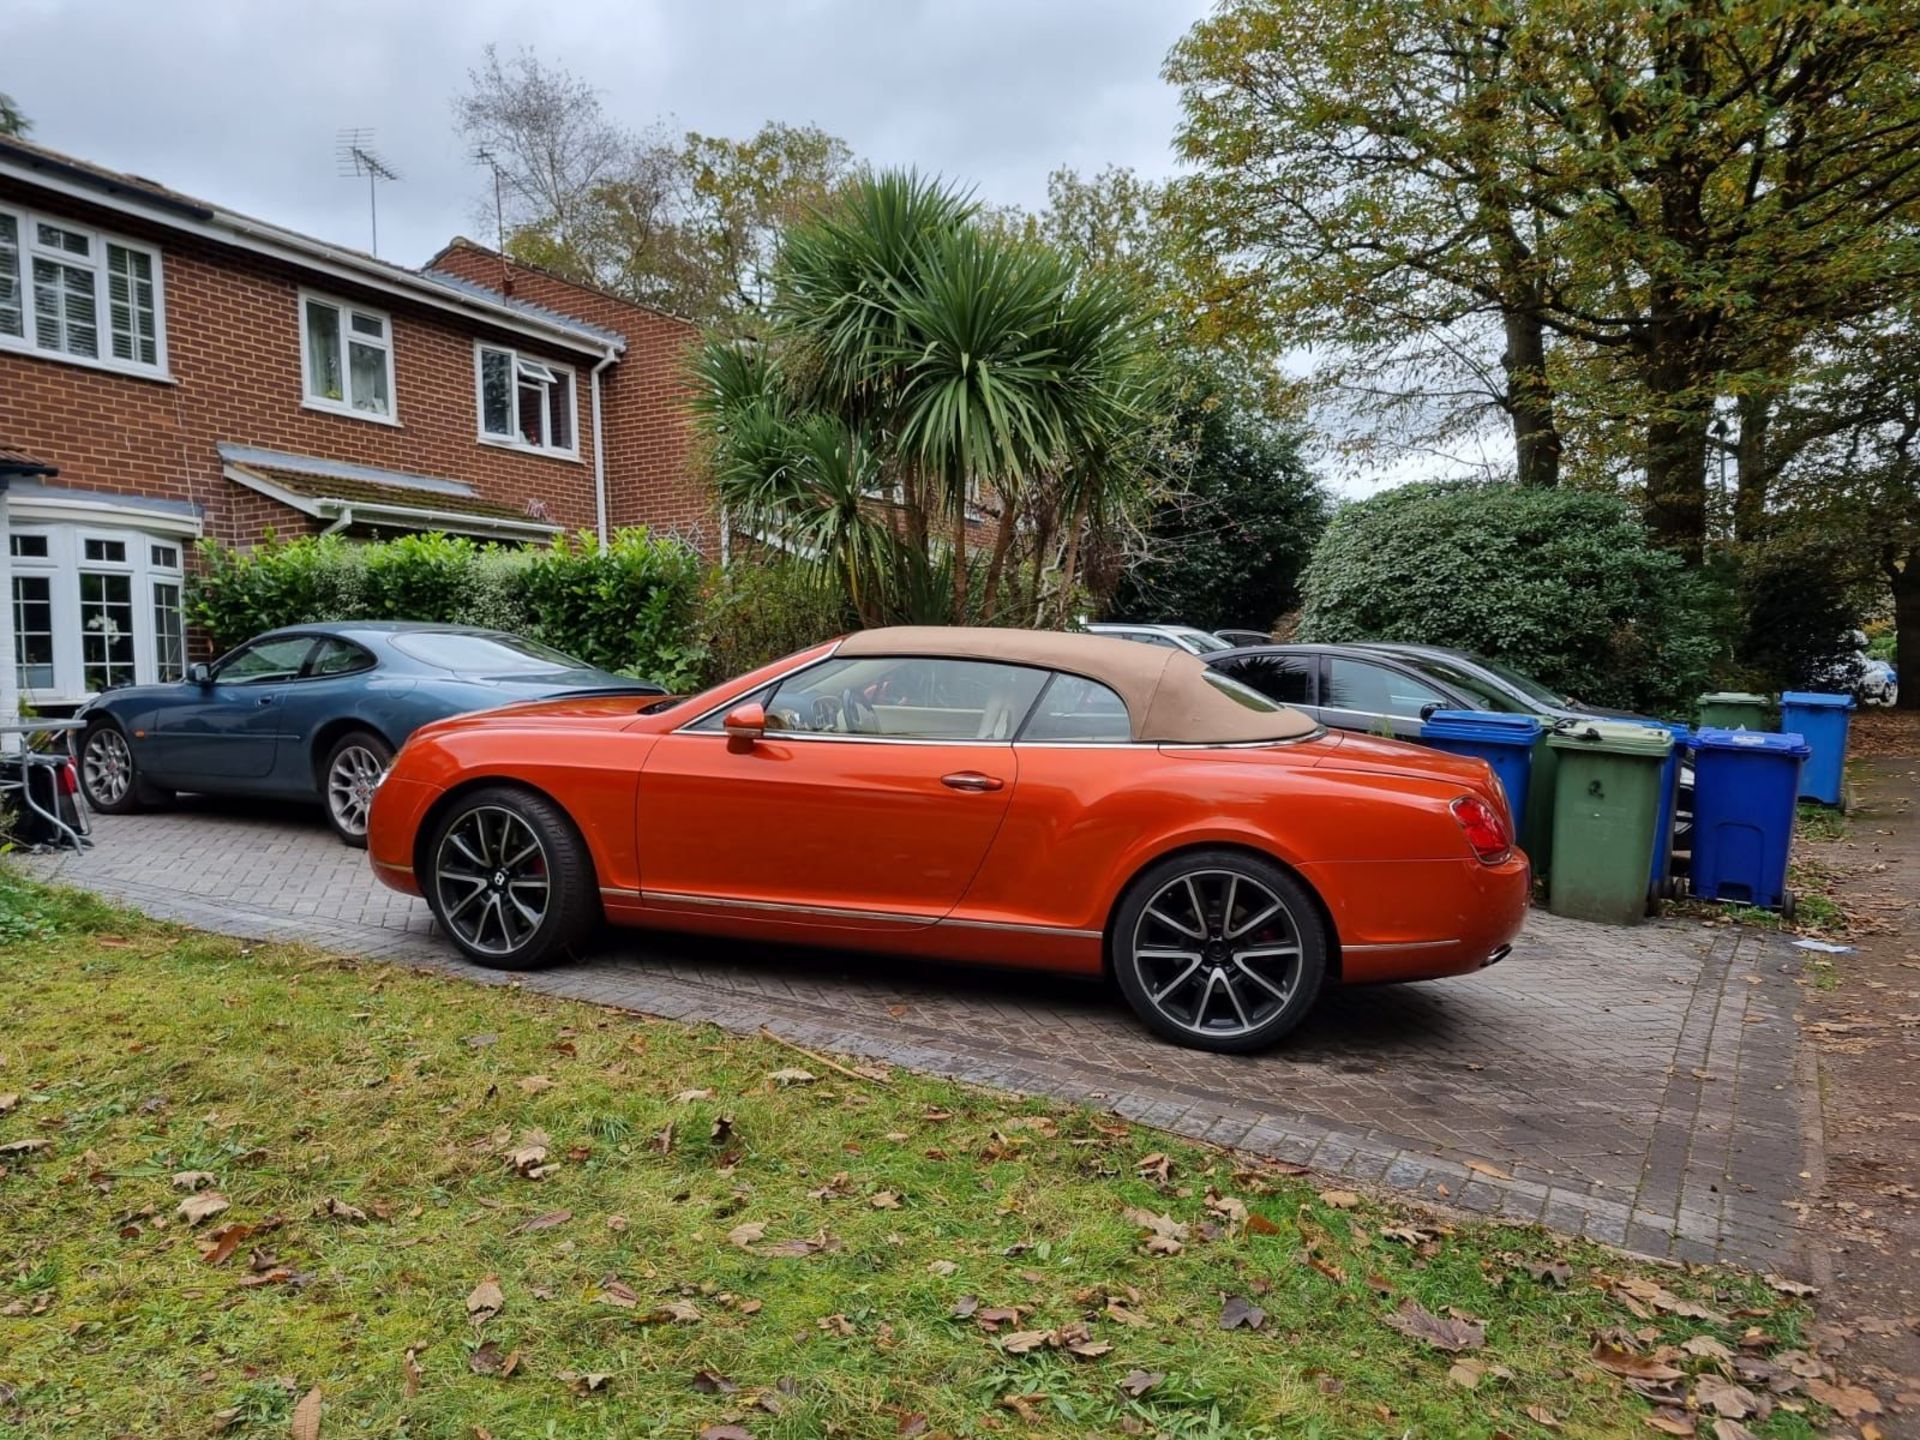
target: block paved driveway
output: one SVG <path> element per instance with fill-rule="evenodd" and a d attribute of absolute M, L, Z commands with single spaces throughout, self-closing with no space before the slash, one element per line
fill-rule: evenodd
<path fill-rule="evenodd" d="M 1797 1226 L 1796 1202 L 1821 1176 L 1812 1053 L 1797 1038 L 1797 952 L 1774 938 L 1730 927 L 1671 922 L 1620 931 L 1535 913 L 1509 960 L 1473 978 L 1336 993 L 1281 1050 L 1257 1057 L 1216 1057 L 1174 1047 L 1147 1036 L 1117 997 L 1092 984 L 1023 974 L 939 968 L 898 960 L 611 931 L 586 962 L 521 977 L 527 988 L 745 1032 L 764 1026 L 803 1045 L 868 1055 L 963 1080 L 1105 1106 L 1135 1120 L 1480 1212 L 1534 1221 L 1653 1254 L 1804 1273 L 1817 1261 Z M 466 965 L 438 935 L 426 906 L 376 884 L 361 853 L 339 846 L 317 812 L 189 799 L 167 813 L 97 820 L 93 852 L 26 858 L 35 872 L 115 897 L 153 914 L 244 938 L 302 940 L 323 948 L 498 983 L 507 977 Z"/>

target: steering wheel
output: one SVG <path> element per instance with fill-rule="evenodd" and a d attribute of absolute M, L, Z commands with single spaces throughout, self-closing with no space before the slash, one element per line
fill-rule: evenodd
<path fill-rule="evenodd" d="M 811 722 L 810 729 L 815 733 L 827 733 L 840 728 L 841 714 L 839 703 L 829 696 L 821 695 L 813 698 L 811 705 Z"/>
<path fill-rule="evenodd" d="M 840 692 L 841 726 L 846 733 L 878 734 L 879 727 L 875 710 L 866 700 L 849 687 Z"/>

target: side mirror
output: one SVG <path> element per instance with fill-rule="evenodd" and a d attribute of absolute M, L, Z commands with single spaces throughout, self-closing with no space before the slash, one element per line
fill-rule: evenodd
<path fill-rule="evenodd" d="M 725 732 L 731 742 L 738 745 L 747 746 L 762 738 L 766 728 L 766 715 L 763 705 L 750 703 L 738 707 L 728 713 L 723 722 Z"/>
<path fill-rule="evenodd" d="M 188 668 L 186 677 L 189 683 L 203 687 L 212 685 L 212 676 L 209 665 L 202 663 L 195 663 Z"/>
<path fill-rule="evenodd" d="M 1427 702 L 1420 707 L 1419 718 L 1423 721 L 1430 719 L 1432 715 L 1442 708 L 1441 704 L 1437 702 Z"/>

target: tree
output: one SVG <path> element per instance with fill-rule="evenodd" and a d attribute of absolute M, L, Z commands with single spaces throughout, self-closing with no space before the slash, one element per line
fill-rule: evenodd
<path fill-rule="evenodd" d="M 10 95 L 0 91 L 0 136 L 11 136 L 25 138 L 33 129 L 33 123 L 24 113 Z"/>
<path fill-rule="evenodd" d="M 1636 425 L 1632 452 L 1594 457 L 1604 470 L 1640 473 L 1647 521 L 1664 543 L 1697 560 L 1706 536 L 1706 461 L 1718 404 L 1747 396 L 1741 460 L 1762 475 L 1765 421 L 1793 357 L 1812 335 L 1897 297 L 1919 277 L 1920 26 L 1911 7 L 1859 8 L 1808 0 L 1604 0 L 1522 8 L 1506 0 L 1230 0 L 1175 47 L 1166 72 L 1183 90 L 1182 151 L 1201 168 L 1180 194 L 1195 234 L 1267 299 L 1297 341 L 1341 353 L 1322 379 L 1334 387 L 1359 379 L 1363 406 L 1405 413 L 1391 382 L 1419 369 L 1418 398 L 1439 408 L 1414 426 L 1416 439 L 1456 433 L 1494 405 L 1508 417 L 1521 479 L 1545 486 L 1557 480 L 1570 414 L 1596 438 Z"/>
<path fill-rule="evenodd" d="M 1076 600 L 1082 540 L 1125 505 L 1145 459 L 1151 382 L 1134 298 L 1118 284 L 1085 274 L 1045 247 L 981 224 L 970 199 L 915 175 L 894 173 L 852 183 L 820 214 L 788 228 L 774 269 L 763 339 L 713 334 L 695 364 L 695 414 L 721 498 L 737 519 L 820 561 L 868 624 L 895 617 L 969 619 L 992 623 L 1009 607 L 1028 618 L 1063 621 Z M 995 511 L 994 540 L 982 566 L 969 553 L 969 527 L 984 511 Z"/>
<path fill-rule="evenodd" d="M 1626 501 L 1617 495 L 1571 489 L 1531 489 L 1505 483 L 1409 484 L 1339 509 L 1315 550 L 1303 584 L 1302 640 L 1330 642 L 1386 640 L 1458 647 L 1525 670 L 1559 693 L 1593 704 L 1658 711 L 1682 709 L 1702 690 L 1718 646 L 1703 624 L 1704 586 L 1673 553 L 1654 546 Z"/>
<path fill-rule="evenodd" d="M 1298 435 L 1233 391 L 1198 379 L 1192 384 L 1193 397 L 1181 407 L 1172 429 L 1182 453 L 1166 464 L 1172 478 L 1153 502 L 1109 609 L 1113 615 L 1137 620 L 1182 622 L 1209 628 L 1232 625 L 1264 628 L 1298 603 L 1300 577 L 1327 519 L 1327 498 L 1303 459 Z"/>
<path fill-rule="evenodd" d="M 853 155 L 844 142 L 814 127 L 770 123 L 746 141 L 691 133 L 676 138 L 660 126 L 636 135 L 609 118 L 593 86 L 526 50 L 505 62 L 488 46 L 483 65 L 469 72 L 469 89 L 455 100 L 456 121 L 464 138 L 491 157 L 500 180 L 508 252 L 516 258 L 702 322 L 753 313 L 765 298 L 768 272 L 780 230 L 819 204 L 854 171 Z"/>

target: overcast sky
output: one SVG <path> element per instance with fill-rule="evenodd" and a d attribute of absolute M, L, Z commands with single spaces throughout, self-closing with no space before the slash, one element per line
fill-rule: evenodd
<path fill-rule="evenodd" d="M 665 119 L 677 128 L 744 137 L 768 119 L 820 125 L 880 165 L 914 165 L 975 186 L 984 200 L 1038 206 L 1050 171 L 1065 163 L 1088 173 L 1111 163 L 1167 174 L 1177 104 L 1158 72 L 1169 46 L 1209 7 L 1205 0 L 556 0 L 327 0 L 0 0 L 0 85 L 35 122 L 34 140 L 327 239 L 364 248 L 369 243 L 365 186 L 336 176 L 335 132 L 349 125 L 374 129 L 378 151 L 404 178 L 380 194 L 380 254 L 419 265 L 455 233 L 474 233 L 479 178 L 451 125 L 450 101 L 489 41 L 508 51 L 528 45 L 597 85 L 611 114 L 637 129 Z"/>

